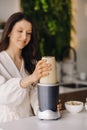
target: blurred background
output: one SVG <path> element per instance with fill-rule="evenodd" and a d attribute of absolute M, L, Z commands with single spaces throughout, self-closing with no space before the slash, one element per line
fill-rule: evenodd
<path fill-rule="evenodd" d="M 63 63 L 66 61 L 72 61 L 72 65 L 74 65 L 75 62 L 76 64 L 76 68 L 79 73 L 85 72 L 87 75 L 87 62 L 86 58 L 87 54 L 87 29 L 87 0 L 41 0 L 0 0 L 0 38 L 3 31 L 4 25 L 9 16 L 15 12 L 22 11 L 29 15 L 33 20 L 37 29 L 38 37 L 39 49 L 40 53 L 40 57 L 44 55 L 52 55 L 56 57 L 56 60 L 58 64 L 58 69 L 60 68 L 62 61 Z M 58 70 L 58 71 L 59 72 L 61 70 Z"/>

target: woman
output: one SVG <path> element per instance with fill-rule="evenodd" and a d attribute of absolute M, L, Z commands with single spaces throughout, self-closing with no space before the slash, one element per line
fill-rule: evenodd
<path fill-rule="evenodd" d="M 38 82 L 40 78 L 46 75 L 48 75 L 51 68 L 49 64 L 44 60 L 41 60 L 37 62 L 37 46 L 35 29 L 31 20 L 28 16 L 27 16 L 21 12 L 17 12 L 10 16 L 5 25 L 0 44 L 0 122 L 5 122 L 27 117 L 37 113 L 38 108 L 37 91 L 36 83 Z M 33 109 L 33 113 L 32 111 Z"/>

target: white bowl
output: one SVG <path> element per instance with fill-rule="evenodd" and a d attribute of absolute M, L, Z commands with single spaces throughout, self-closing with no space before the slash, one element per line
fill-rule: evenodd
<path fill-rule="evenodd" d="M 83 102 L 79 101 L 69 101 L 65 102 L 65 107 L 68 112 L 72 113 L 76 113 L 80 112 L 83 108 Z"/>

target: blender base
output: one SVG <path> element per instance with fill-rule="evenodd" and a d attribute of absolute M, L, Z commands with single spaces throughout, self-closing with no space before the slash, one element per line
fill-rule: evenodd
<path fill-rule="evenodd" d="M 60 118 L 61 116 L 60 112 L 58 111 L 55 112 L 51 110 L 46 110 L 42 112 L 40 111 L 38 111 L 38 118 L 44 120 L 44 119 L 48 120 L 52 120 Z"/>

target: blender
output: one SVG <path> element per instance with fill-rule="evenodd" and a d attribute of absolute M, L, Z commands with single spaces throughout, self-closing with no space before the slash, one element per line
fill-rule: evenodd
<path fill-rule="evenodd" d="M 45 119 L 52 120 L 60 118 L 60 113 L 58 109 L 57 111 L 57 106 L 59 95 L 59 85 L 57 81 L 57 76 L 56 72 L 57 72 L 56 68 L 56 64 L 55 57 L 47 56 L 41 58 L 44 59 L 44 58 L 47 59 L 47 63 L 48 61 L 51 65 L 52 69 L 49 74 L 50 75 L 41 78 L 39 83 L 38 84 L 38 97 L 39 105 L 38 118 L 41 119 Z"/>

